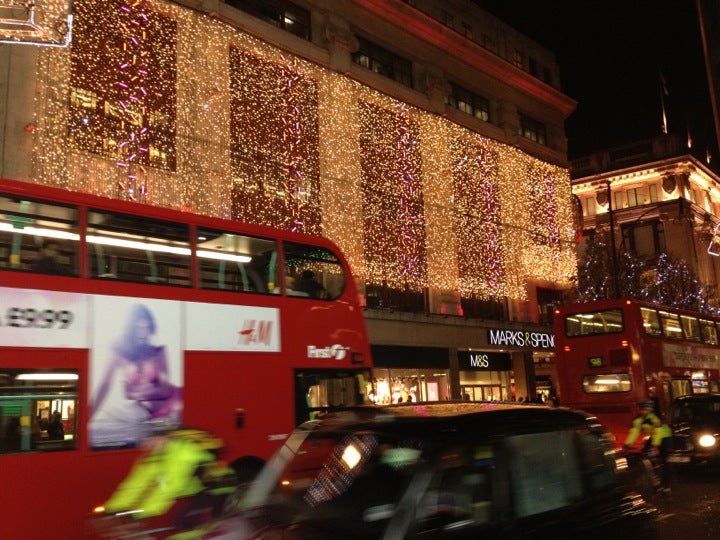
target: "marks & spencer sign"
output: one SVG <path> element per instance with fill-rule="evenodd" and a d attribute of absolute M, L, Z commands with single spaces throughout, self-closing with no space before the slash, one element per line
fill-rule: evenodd
<path fill-rule="evenodd" d="M 511 358 L 510 353 L 479 351 L 457 351 L 458 356 L 459 370 L 508 371 L 512 369 L 511 364 Z"/>
<path fill-rule="evenodd" d="M 502 329 L 488 329 L 488 343 L 495 346 L 549 349 L 554 348 L 554 335 L 550 333 L 540 332 L 534 332 L 522 330 Z"/>

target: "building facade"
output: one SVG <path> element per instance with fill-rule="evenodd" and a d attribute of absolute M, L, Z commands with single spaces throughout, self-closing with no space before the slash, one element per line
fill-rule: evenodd
<path fill-rule="evenodd" d="M 536 366 L 545 381 L 552 380 L 550 309 L 576 275 L 574 203 L 569 181 L 564 122 L 577 104 L 561 92 L 555 56 L 468 1 L 376 0 L 254 0 L 74 0 L 72 16 L 63 39 L 52 45 L 0 44 L 0 115 L 6 128 L 0 133 L 0 176 L 327 236 L 344 249 L 361 290 L 376 368 L 378 399 L 510 399 L 536 395 Z M 65 0 L 47 0 L 47 7 L 71 4 Z"/>
<path fill-rule="evenodd" d="M 572 186 L 583 213 L 583 241 L 580 246 L 580 254 L 594 234 L 608 235 L 613 230 L 612 244 L 616 253 L 626 252 L 653 265 L 661 253 L 668 253 L 673 259 L 685 261 L 705 290 L 709 304 L 716 308 L 720 306 L 720 292 L 718 288 L 720 273 L 718 226 L 720 222 L 720 176 L 709 164 L 706 156 L 700 156 L 680 136 L 662 135 L 655 138 L 612 148 L 572 162 Z"/>

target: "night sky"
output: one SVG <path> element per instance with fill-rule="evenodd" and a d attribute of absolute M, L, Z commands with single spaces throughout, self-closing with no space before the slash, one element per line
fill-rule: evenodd
<path fill-rule="evenodd" d="M 562 91 L 579 103 L 566 122 L 570 159 L 610 147 L 662 134 L 662 78 L 668 93 L 664 97 L 669 131 L 686 137 L 689 129 L 695 148 L 702 151 L 709 149 L 715 161 L 719 159 L 714 129 L 698 19 L 694 0 L 555 0 L 548 2 L 517 0 L 475 0 L 477 4 L 556 54 L 560 69 Z"/>

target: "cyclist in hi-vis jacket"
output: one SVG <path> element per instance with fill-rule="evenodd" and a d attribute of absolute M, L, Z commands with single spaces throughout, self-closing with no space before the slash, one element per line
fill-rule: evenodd
<path fill-rule="evenodd" d="M 628 451 L 633 445 L 641 434 L 645 440 L 642 451 L 649 457 L 659 463 L 661 469 L 660 478 L 660 488 L 665 491 L 670 491 L 669 478 L 669 469 L 666 464 L 670 446 L 672 432 L 669 426 L 663 422 L 659 415 L 655 411 L 655 404 L 653 400 L 644 400 L 639 403 L 639 415 L 633 420 L 631 428 L 624 444 L 624 450 Z"/>

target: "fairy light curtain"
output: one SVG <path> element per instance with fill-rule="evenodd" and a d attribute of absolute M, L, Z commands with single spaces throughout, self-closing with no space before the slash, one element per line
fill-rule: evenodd
<path fill-rule="evenodd" d="M 453 140 L 453 169 L 452 173 L 453 187 L 453 234 L 457 251 L 458 271 L 457 289 L 464 295 L 474 294 L 484 298 L 491 297 L 502 297 L 507 293 L 504 264 L 504 243 L 502 227 L 502 217 L 498 176 L 499 164 L 497 151 L 492 149 L 490 140 L 479 138 L 467 141 Z"/>
<path fill-rule="evenodd" d="M 529 156 L 518 149 L 482 137 L 439 116 L 409 106 L 346 77 L 296 57 L 203 14 L 163 0 L 76 0 L 74 39 L 69 49 L 44 48 L 38 52 L 33 167 L 33 181 L 120 198 L 137 197 L 139 185 L 145 203 L 325 235 L 340 245 L 360 281 L 416 290 L 427 287 L 483 297 L 525 298 L 528 279 L 569 284 L 576 270 L 572 196 L 568 171 Z M 131 194 L 129 168 L 121 165 L 132 157 L 137 178 Z M 123 64 L 140 54 L 130 71 Z"/>
<path fill-rule="evenodd" d="M 319 181 L 318 93 L 316 82 L 300 74 L 292 60 L 280 65 L 268 62 L 235 47 L 230 47 L 231 136 L 232 200 L 232 219 L 284 228 L 293 231 L 320 234 Z"/>
<path fill-rule="evenodd" d="M 77 150 L 98 154 L 113 161 L 115 165 L 116 191 L 120 198 L 145 201 L 147 193 L 145 174 L 148 166 L 168 171 L 175 171 L 176 73 L 177 23 L 151 9 L 150 0 L 85 0 L 75 5 L 76 17 L 70 69 L 69 141 Z"/>
<path fill-rule="evenodd" d="M 418 153 L 418 126 L 409 116 L 406 106 L 397 104 L 393 110 L 387 110 L 370 103 L 361 101 L 358 106 L 360 117 L 360 146 L 362 174 L 364 248 L 368 281 L 401 289 L 420 290 L 427 285 L 425 249 L 421 162 Z"/>

